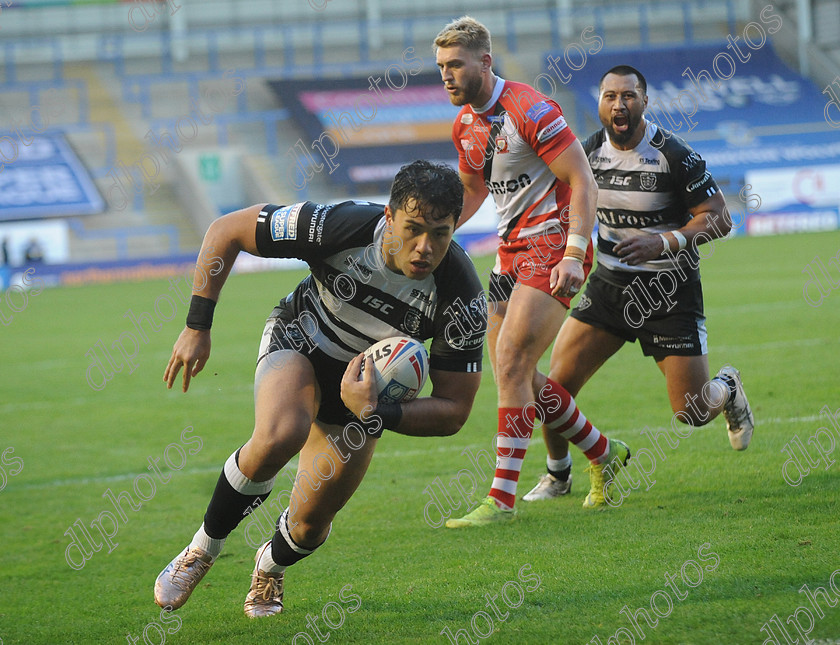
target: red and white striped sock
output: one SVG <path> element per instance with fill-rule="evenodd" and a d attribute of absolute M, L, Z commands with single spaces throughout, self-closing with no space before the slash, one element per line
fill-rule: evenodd
<path fill-rule="evenodd" d="M 600 463 L 607 458 L 609 450 L 608 438 L 603 435 L 590 423 L 579 409 L 570 393 L 560 385 L 547 378 L 547 383 L 541 390 L 538 398 L 545 427 L 558 433 L 579 448 L 592 463 Z"/>
<path fill-rule="evenodd" d="M 498 408 L 499 423 L 496 448 L 497 456 L 496 469 L 489 496 L 495 499 L 499 506 L 506 509 L 514 508 L 517 486 L 524 456 L 528 447 L 533 429 L 536 410 L 532 403 L 524 408 Z"/>

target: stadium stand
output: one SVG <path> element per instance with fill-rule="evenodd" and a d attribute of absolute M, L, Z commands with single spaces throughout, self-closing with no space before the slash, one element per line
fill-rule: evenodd
<path fill-rule="evenodd" d="M 12 131 L 15 121 L 52 92 L 65 108 L 44 133 L 66 138 L 107 203 L 101 214 L 67 216 L 68 261 L 123 260 L 193 252 L 208 221 L 236 203 L 214 203 L 212 183 L 237 175 L 239 199 L 295 200 L 312 196 L 327 200 L 346 194 L 348 188 L 326 172 L 315 173 L 298 192 L 294 190 L 295 145 L 308 145 L 317 133 L 301 127 L 300 118 L 277 90 L 283 83 L 367 77 L 396 64 L 410 47 L 424 61 L 424 72 L 435 72 L 429 42 L 443 23 L 460 14 L 474 12 L 493 30 L 496 62 L 508 76 L 529 82 L 545 72 L 545 52 L 569 54 L 571 83 L 556 83 L 556 94 L 576 132 L 583 134 L 595 128 L 587 89 L 610 55 L 669 50 L 680 60 L 703 60 L 703 48 L 724 44 L 727 34 L 738 34 L 763 9 L 761 3 L 744 0 L 674 0 L 641 2 L 594 0 L 526 0 L 522 2 L 430 0 L 421 4 L 404 0 L 355 2 L 237 2 L 170 0 L 159 3 L 54 3 L 16 2 L 2 10 L 0 129 Z M 778 3 L 784 27 L 773 38 L 774 58 L 765 64 L 807 68 L 813 81 L 795 74 L 785 80 L 808 86 L 812 112 L 814 93 L 829 84 L 840 68 L 839 23 L 836 0 L 812 0 L 812 42 L 800 46 L 794 1 Z M 773 124 L 752 124 L 762 136 L 796 137 L 801 141 L 823 135 L 810 115 L 776 134 L 760 130 Z M 698 149 L 739 134 L 731 131 L 724 137 L 704 114 L 704 125 L 693 132 Z M 586 61 L 575 57 L 582 47 L 595 49 L 593 38 L 602 39 L 604 47 Z M 9 160 L 13 149 L 0 138 L 0 153 Z M 732 186 L 743 181 L 744 167 L 732 172 Z M 207 107 L 209 97 L 216 97 L 212 110 Z"/>

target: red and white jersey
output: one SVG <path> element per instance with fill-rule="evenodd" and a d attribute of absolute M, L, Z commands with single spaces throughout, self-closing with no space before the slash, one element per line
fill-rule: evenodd
<path fill-rule="evenodd" d="M 503 240 L 512 240 L 539 235 L 550 229 L 557 233 L 556 221 L 569 204 L 571 188 L 554 175 L 548 167 L 576 138 L 567 124 L 558 104 L 527 85 L 498 78 L 490 101 L 478 110 L 468 104 L 462 107 L 453 126 L 453 141 L 459 153 L 459 170 L 464 173 L 481 175 L 494 199 L 499 216 L 498 233 Z M 568 222 L 561 225 L 567 231 Z"/>

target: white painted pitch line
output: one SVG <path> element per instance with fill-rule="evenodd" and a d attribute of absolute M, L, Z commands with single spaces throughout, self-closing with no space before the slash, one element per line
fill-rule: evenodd
<path fill-rule="evenodd" d="M 10 481 L 7 490 L 14 491 L 22 491 L 43 490 L 59 487 L 118 482 L 132 480 L 141 474 L 150 474 L 147 470 L 110 476 L 82 478 L 59 479 L 37 483 L 15 485 L 14 481 Z M 384 450 L 376 452 L 373 458 L 380 459 L 421 457 L 451 452 L 456 449 L 451 446 L 438 446 L 434 448 L 407 450 Z M 811 423 L 823 419 L 823 414 L 789 418 L 775 417 L 758 419 L 757 426 L 771 425 L 805 423 Z M 613 430 L 609 433 L 627 436 L 640 435 L 644 430 L 655 431 L 673 432 L 671 428 L 645 426 L 641 428 Z M 221 472 L 222 463 L 214 466 L 188 469 L 177 471 L 189 475 L 201 475 Z M 484 444 L 471 444 L 457 448 L 458 453 L 467 448 L 475 449 L 490 448 Z M 297 461 L 290 461 L 287 467 L 296 469 Z M 166 474 L 172 474 L 171 470 Z"/>
<path fill-rule="evenodd" d="M 756 426 L 759 427 L 769 425 L 778 425 L 782 424 L 786 425 L 800 423 L 810 423 L 824 419 L 823 415 L 818 414 L 806 416 L 789 418 L 775 417 L 766 418 L 760 416 L 756 421 Z M 611 436 L 614 434 L 625 436 L 642 435 L 644 431 L 672 433 L 676 434 L 672 427 L 656 426 L 644 426 L 644 427 L 626 430 L 626 429 L 609 430 L 607 434 Z M 704 430 L 704 427 L 699 427 L 694 430 Z M 680 428 L 684 425 L 680 423 Z"/>
<path fill-rule="evenodd" d="M 789 340 L 769 341 L 760 343 L 731 345 L 713 345 L 714 352 L 736 352 L 757 349 L 763 350 L 836 344 L 840 341 L 839 337 L 828 337 L 824 338 L 812 338 Z M 46 401 L 29 401 L 20 403 L 13 402 L 0 405 L 0 414 L 8 414 L 33 410 L 40 410 L 49 409 L 56 406 L 56 402 Z M 76 397 L 60 404 L 64 406 L 81 406 L 95 402 L 99 395 L 91 389 L 91 394 L 88 396 Z M 253 391 L 253 384 L 249 382 L 241 385 L 228 385 L 219 389 L 228 393 L 237 392 Z M 215 396 L 216 392 L 208 389 L 192 395 L 195 396 Z M 172 388 L 174 392 L 178 385 Z"/>
<path fill-rule="evenodd" d="M 151 471 L 147 470 L 110 476 L 59 479 L 36 483 L 23 483 L 16 486 L 12 478 L 5 490 L 10 491 L 21 491 L 44 490 L 59 487 L 93 484 L 105 484 L 132 480 L 141 475 L 149 475 Z M 454 450 L 452 446 L 439 447 L 431 449 L 399 450 L 375 452 L 374 459 L 406 458 L 424 456 L 449 452 Z M 223 461 L 217 465 L 186 469 L 176 471 L 168 470 L 164 473 L 169 476 L 175 472 L 190 475 L 201 475 L 221 472 Z M 297 469 L 297 460 L 291 460 L 285 468 Z"/>
<path fill-rule="evenodd" d="M 731 345 L 712 345 L 715 351 L 740 351 L 758 349 L 766 350 L 769 349 L 785 349 L 795 347 L 800 347 L 820 345 L 827 345 L 840 342 L 839 338 L 835 337 L 833 338 L 811 338 L 790 340 L 768 341 L 762 343 Z"/>
<path fill-rule="evenodd" d="M 709 306 L 705 307 L 705 313 L 707 317 L 722 314 L 731 314 L 752 313 L 782 309 L 789 309 L 801 305 L 804 301 L 804 297 L 794 300 L 771 302 L 746 303 L 737 305 Z"/>
<path fill-rule="evenodd" d="M 13 402 L 0 405 L 0 414 L 50 409 L 59 405 L 63 407 L 72 406 L 81 406 L 95 404 L 101 404 L 104 396 L 91 388 L 91 394 L 87 396 L 82 396 L 60 402 L 39 400 L 17 403 Z M 253 392 L 253 383 L 249 381 L 245 384 L 239 385 L 228 385 L 214 389 L 208 388 L 200 390 L 193 388 L 184 396 L 197 397 L 214 397 L 221 391 L 228 393 Z M 180 390 L 180 376 L 178 382 L 170 392 L 184 395 Z M 166 393 L 166 388 L 161 380 L 161 391 Z"/>

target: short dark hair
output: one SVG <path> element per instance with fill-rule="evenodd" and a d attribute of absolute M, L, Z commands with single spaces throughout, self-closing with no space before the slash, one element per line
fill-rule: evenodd
<path fill-rule="evenodd" d="M 617 65 L 612 68 L 603 74 L 599 81 L 599 91 L 605 77 L 610 74 L 615 74 L 621 76 L 635 75 L 637 78 L 642 89 L 643 95 L 647 96 L 647 83 L 645 78 L 640 71 L 629 65 Z"/>
<path fill-rule="evenodd" d="M 452 216 L 457 225 L 462 209 L 464 188 L 458 173 L 448 165 L 432 163 L 424 160 L 418 160 L 401 167 L 393 181 L 390 194 L 389 205 L 392 211 L 399 209 L 405 210 L 409 200 L 413 198 L 424 217 L 429 217 L 437 222 Z"/>

